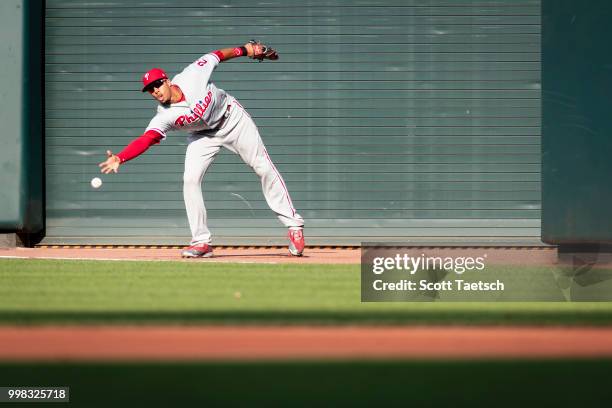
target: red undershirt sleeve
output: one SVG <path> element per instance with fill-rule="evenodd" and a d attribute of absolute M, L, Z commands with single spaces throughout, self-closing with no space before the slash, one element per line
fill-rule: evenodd
<path fill-rule="evenodd" d="M 240 56 L 247 55 L 246 48 L 242 47 L 237 47 L 232 49 L 232 55 L 226 57 L 222 51 L 220 50 L 215 50 L 210 53 L 214 55 L 219 59 L 219 63 L 230 58 L 238 57 Z"/>
<path fill-rule="evenodd" d="M 117 154 L 121 161 L 123 163 L 132 159 L 138 156 L 143 153 L 151 146 L 160 142 L 163 138 L 161 134 L 157 132 L 152 130 L 148 130 L 142 135 L 133 141 L 124 148 L 121 152 Z"/>
<path fill-rule="evenodd" d="M 225 60 L 225 57 L 221 51 L 217 50 L 215 51 L 213 51 L 212 54 L 216 55 L 219 59 L 220 62 Z"/>

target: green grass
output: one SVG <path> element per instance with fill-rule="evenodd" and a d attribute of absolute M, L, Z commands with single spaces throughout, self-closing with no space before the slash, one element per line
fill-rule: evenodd
<path fill-rule="evenodd" d="M 142 262 L 31 260 L 2 259 L 0 263 L 0 324 L 76 323 L 114 323 L 241 324 L 539 324 L 565 324 L 608 325 L 612 323 L 612 302 L 589 303 L 579 302 L 442 303 L 360 303 L 360 274 L 358 265 L 260 264 L 237 264 L 202 262 Z M 240 291 L 240 299 L 234 296 Z"/>
<path fill-rule="evenodd" d="M 70 407 L 206 407 L 210 406 L 239 407 L 262 407 L 281 406 L 302 407 L 325 406 L 376 407 L 539 407 L 603 407 L 609 405 L 612 393 L 609 383 L 612 360 L 566 360 L 556 361 L 359 362 L 208 363 L 130 364 L 97 363 L 39 364 L 0 364 L 0 383 L 4 386 L 27 385 L 50 386 L 70 386 Z"/>

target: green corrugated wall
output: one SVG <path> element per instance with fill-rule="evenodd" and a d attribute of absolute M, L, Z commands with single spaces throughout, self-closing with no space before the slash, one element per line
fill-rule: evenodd
<path fill-rule="evenodd" d="M 104 186 L 97 191 L 88 186 L 107 147 L 116 152 L 141 133 L 154 113 L 155 102 L 139 91 L 141 72 L 158 65 L 173 75 L 205 52 L 257 38 L 278 48 L 281 61 L 257 63 L 244 58 L 220 64 L 212 81 L 238 98 L 254 118 L 271 155 L 286 180 L 295 205 L 306 220 L 309 244 L 349 244 L 378 240 L 460 240 L 465 243 L 486 240 L 538 240 L 540 233 L 540 104 L 540 1 L 387 0 L 337 1 L 289 0 L 208 2 L 159 0 L 112 2 L 46 0 L 46 105 L 47 243 L 186 243 L 189 235 L 182 199 L 182 175 L 186 136 L 178 132 L 122 168 L 119 174 L 103 176 Z M 285 231 L 265 203 L 257 177 L 235 156 L 227 152 L 220 155 L 205 178 L 204 188 L 210 223 L 218 244 L 275 244 L 284 242 Z"/>

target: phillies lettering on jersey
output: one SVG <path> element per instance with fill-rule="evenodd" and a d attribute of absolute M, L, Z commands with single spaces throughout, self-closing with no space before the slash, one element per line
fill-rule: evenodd
<path fill-rule="evenodd" d="M 214 53 L 210 53 L 203 56 L 187 67 L 171 80 L 172 84 L 179 86 L 185 97 L 184 101 L 172 104 L 158 106 L 156 115 L 150 122 L 146 130 L 153 130 L 161 134 L 164 139 L 166 131 L 179 129 L 191 132 L 197 132 L 215 129 L 224 115 L 231 97 L 223 90 L 216 87 L 210 80 L 210 76 L 220 61 Z"/>
<path fill-rule="evenodd" d="M 175 126 L 181 128 L 187 123 L 188 124 L 192 123 L 197 120 L 203 120 L 203 117 L 212 100 L 212 92 L 209 90 L 206 96 L 203 101 L 201 100 L 196 103 L 192 110 L 193 115 L 182 115 L 177 118 L 175 122 Z"/>

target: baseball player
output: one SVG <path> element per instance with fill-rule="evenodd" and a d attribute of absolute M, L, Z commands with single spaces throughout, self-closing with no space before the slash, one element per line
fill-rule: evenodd
<path fill-rule="evenodd" d="M 275 60 L 279 57 L 275 50 L 254 40 L 241 47 L 220 49 L 204 55 L 195 61 L 170 80 L 162 69 L 153 68 L 142 76 L 143 92 L 148 92 L 159 104 L 156 115 L 152 118 L 143 135 L 134 140 L 117 155 L 107 149 L 107 159 L 99 165 L 103 174 L 116 173 L 121 165 L 145 152 L 149 147 L 163 140 L 169 130 L 184 130 L 189 132 L 183 180 L 183 195 L 192 237 L 190 245 L 182 251 L 182 257 L 212 257 L 211 234 L 207 226 L 207 217 L 201 187 L 203 176 L 222 146 L 239 155 L 245 163 L 251 167 L 260 178 L 265 199 L 270 208 L 277 214 L 279 219 L 289 230 L 289 251 L 291 255 L 301 256 L 305 246 L 303 232 L 304 221 L 294 208 L 284 181 L 268 155 L 257 128 L 250 116 L 235 98 L 210 82 L 210 76 L 219 63 L 242 56 L 260 60 Z"/>

